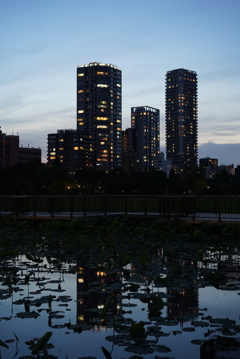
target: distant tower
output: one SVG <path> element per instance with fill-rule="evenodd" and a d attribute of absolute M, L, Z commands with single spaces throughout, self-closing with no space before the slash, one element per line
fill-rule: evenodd
<path fill-rule="evenodd" d="M 121 85 L 122 87 L 121 71 L 118 67 L 108 64 L 94 62 L 81 66 L 77 67 L 77 132 L 84 133 L 93 136 L 94 168 L 106 171 L 112 170 L 121 166 L 121 146 L 122 142 L 121 138 L 122 130 L 122 114 Z"/>
<path fill-rule="evenodd" d="M 135 107 L 131 108 L 131 128 L 135 129 L 136 135 L 136 144 L 135 142 L 136 150 L 137 167 L 138 171 L 149 170 L 155 167 L 156 169 L 158 156 L 160 152 L 160 113 L 159 109 L 154 108 L 147 106 L 142 106 L 140 107 Z"/>
<path fill-rule="evenodd" d="M 197 166 L 198 160 L 198 114 L 197 91 L 197 76 L 196 72 L 191 71 L 180 68 L 172 71 L 168 71 L 166 75 L 166 97 L 165 101 L 166 131 L 166 152 L 167 160 L 171 160 L 173 169 L 180 174 L 187 166 Z"/>

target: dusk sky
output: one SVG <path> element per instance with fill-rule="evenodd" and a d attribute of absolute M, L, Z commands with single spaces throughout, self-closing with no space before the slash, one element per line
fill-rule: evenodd
<path fill-rule="evenodd" d="M 198 75 L 198 106 L 199 158 L 207 156 L 218 158 L 220 163 L 240 165 L 240 0 L 86 0 L 1 0 L 0 27 L 0 125 L 4 134 L 19 134 L 21 146 L 41 147 L 43 157 L 46 161 L 47 134 L 55 132 L 59 129 L 76 129 L 76 66 L 93 62 L 111 63 L 122 69 L 122 107 L 123 129 L 130 127 L 130 109 L 134 106 L 151 106 L 160 109 L 161 147 L 164 151 L 165 141 L 165 75 L 167 71 L 180 68 L 196 71 Z"/>

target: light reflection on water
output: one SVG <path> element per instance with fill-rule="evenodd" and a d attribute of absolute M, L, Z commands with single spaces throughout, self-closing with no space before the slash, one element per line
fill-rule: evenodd
<path fill-rule="evenodd" d="M 98 316 L 91 309 L 104 306 L 107 296 L 94 292 L 86 297 L 83 291 L 90 291 L 99 283 L 105 284 L 105 277 L 104 272 L 98 272 L 97 277 L 94 268 L 87 269 L 83 268 L 76 273 L 69 273 L 69 269 L 76 265 L 75 263 L 61 265 L 59 271 L 49 265 L 46 259 L 38 267 L 30 265 L 26 258 L 22 257 L 20 262 L 15 264 L 20 267 L 21 280 L 13 287 L 18 290 L 13 292 L 11 297 L 0 300 L 0 326 L 1 340 L 15 339 L 14 333 L 19 339 L 17 359 L 32 352 L 25 343 L 31 339 L 40 337 L 48 331 L 52 331 L 53 335 L 50 341 L 56 347 L 48 352 L 55 355 L 60 359 L 76 359 L 83 356 L 94 356 L 99 359 L 105 359 L 101 349 L 101 345 L 111 352 L 114 359 L 129 358 L 135 354 L 126 352 L 122 346 L 114 345 L 110 342 L 105 340 L 106 336 L 113 334 L 114 329 L 92 324 L 91 329 L 85 330 L 81 333 L 76 333 L 67 325 L 81 323 L 81 319 L 88 320 L 93 323 L 93 318 Z M 238 325 L 240 312 L 238 290 L 222 290 L 210 286 L 203 288 L 197 288 L 189 302 L 186 298 L 180 296 L 178 300 L 163 298 L 166 305 L 161 312 L 161 317 L 167 317 L 171 313 L 178 314 L 195 313 L 195 320 L 200 320 L 209 315 L 215 318 L 227 318 L 236 320 Z M 200 359 L 200 346 L 191 344 L 191 340 L 195 339 L 210 338 L 205 336 L 209 328 L 196 327 L 194 332 L 184 332 L 183 329 L 191 326 L 192 319 L 183 320 L 172 326 L 162 325 L 161 330 L 166 333 L 171 333 L 166 337 L 160 337 L 157 344 L 165 345 L 172 349 L 170 353 L 157 353 L 142 355 L 146 359 L 164 356 L 177 359 Z M 148 314 L 147 304 L 132 296 L 125 293 L 118 297 L 116 304 L 116 313 L 120 314 L 121 310 L 125 312 L 124 317 L 138 322 L 143 321 L 146 327 L 151 324 Z M 16 318 L 17 313 L 26 312 L 25 304 L 13 304 L 18 300 L 29 296 L 31 300 L 51 295 L 56 297 L 53 301 L 51 310 L 63 316 L 63 318 L 49 318 L 49 306 L 47 302 L 38 306 L 30 306 L 29 310 L 41 314 L 36 318 Z M 166 288 L 157 288 L 152 285 L 147 286 L 144 278 L 139 282 L 140 286 L 139 292 L 143 293 L 147 288 L 156 293 L 170 293 Z M 16 353 L 16 343 L 9 343 L 9 349 L 1 348 L 2 359 L 13 358 Z M 6 277 L 1 274 L 1 291 L 8 288 Z M 29 287 L 23 280 L 24 275 L 34 272 L 30 277 Z M 70 297 L 67 301 L 61 300 L 56 302 L 56 298 Z M 85 303 L 84 311 L 79 303 Z M 60 325 L 64 327 L 55 329 L 55 327 Z M 128 283 L 132 283 L 131 277 Z M 23 261 L 24 265 L 20 266 Z"/>

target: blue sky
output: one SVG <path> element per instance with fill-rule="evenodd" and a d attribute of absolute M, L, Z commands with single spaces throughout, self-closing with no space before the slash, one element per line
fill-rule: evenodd
<path fill-rule="evenodd" d="M 47 134 L 65 128 L 76 128 L 76 66 L 95 61 L 114 64 L 122 69 L 122 97 L 123 129 L 130 127 L 130 109 L 134 106 L 148 105 L 160 109 L 161 117 L 161 148 L 165 146 L 165 75 L 167 71 L 182 67 L 198 73 L 199 142 L 199 157 L 218 155 L 219 163 L 240 163 L 240 0 L 86 0 L 1 0 L 0 27 L 0 125 L 6 134 L 19 133 L 22 146 L 41 147 L 43 155 L 46 159 Z"/>

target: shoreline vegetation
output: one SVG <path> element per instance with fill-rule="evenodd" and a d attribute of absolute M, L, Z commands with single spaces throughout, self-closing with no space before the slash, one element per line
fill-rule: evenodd
<path fill-rule="evenodd" d="M 158 247 L 166 244 L 186 246 L 193 244 L 198 247 L 206 248 L 212 245 L 216 248 L 224 245 L 239 246 L 240 230 L 240 222 L 190 221 L 182 221 L 178 219 L 166 220 L 153 217 L 117 216 L 98 216 L 94 217 L 84 217 L 68 220 L 70 219 L 33 218 L 29 219 L 23 218 L 0 217 L 0 248 L 2 252 L 6 244 L 14 250 L 20 245 L 34 246 L 44 243 L 50 246 L 60 246 L 68 248 L 70 255 L 71 249 L 76 255 L 76 249 L 83 246 L 91 248 L 95 244 L 99 246 L 109 246 L 113 245 L 120 250 L 128 251 L 129 243 L 133 245 L 137 243 L 140 250 L 149 250 L 149 243 L 154 247 Z"/>

